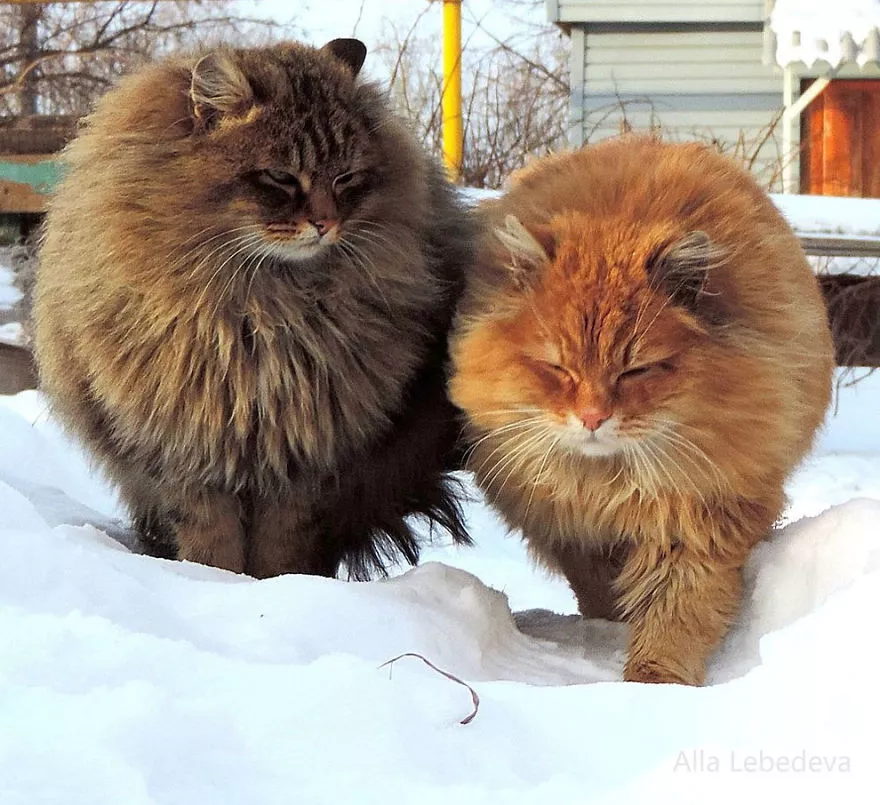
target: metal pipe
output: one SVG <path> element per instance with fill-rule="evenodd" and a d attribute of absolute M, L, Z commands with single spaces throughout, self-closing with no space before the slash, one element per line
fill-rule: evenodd
<path fill-rule="evenodd" d="M 444 76 L 442 94 L 442 140 L 444 161 L 448 171 L 453 180 L 458 180 L 462 164 L 463 150 L 463 136 L 461 90 L 461 0 L 443 0 L 443 72 Z"/>

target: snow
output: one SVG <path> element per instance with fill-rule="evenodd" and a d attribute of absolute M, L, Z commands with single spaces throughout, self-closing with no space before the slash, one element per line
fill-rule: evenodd
<path fill-rule="evenodd" d="M 11 322 L 9 323 L 0 325 L 0 343 L 15 345 L 19 345 L 23 344 L 25 339 L 22 325 L 17 322 Z"/>
<path fill-rule="evenodd" d="M 22 293 L 14 286 L 14 273 L 11 267 L 4 262 L 0 262 L 0 311 L 10 308 L 22 299 Z"/>
<path fill-rule="evenodd" d="M 782 68 L 793 62 L 804 62 L 808 67 L 818 61 L 828 62 L 833 68 L 846 61 L 854 60 L 861 66 L 869 62 L 876 62 L 879 58 L 876 29 L 880 27 L 880 0 L 795 0 L 775 0 L 770 19 L 770 26 L 777 38 L 776 60 Z M 843 40 L 851 35 L 857 53 L 853 54 Z"/>
<path fill-rule="evenodd" d="M 477 548 L 433 547 L 423 565 L 383 582 L 353 583 L 294 575 L 259 582 L 197 565 L 159 560 L 131 553 L 117 541 L 128 535 L 116 498 L 53 421 L 37 391 L 0 398 L 0 655 L 0 801 L 5 805 L 150 805 L 315 803 L 524 803 L 743 802 L 873 802 L 880 779 L 876 758 L 880 706 L 875 678 L 878 644 L 875 614 L 880 608 L 880 377 L 873 375 L 843 391 L 815 454 L 790 482 L 789 523 L 752 553 L 741 616 L 713 662 L 706 688 L 621 683 L 626 636 L 621 625 L 580 620 L 565 584 L 531 567 L 523 548 L 478 501 L 467 508 Z M 380 669 L 386 661 L 412 651 L 475 689 L 480 705 L 471 724 L 459 724 L 474 708 L 469 690 L 408 656 Z"/>
<path fill-rule="evenodd" d="M 880 199 L 792 194 L 769 194 L 772 200 L 794 230 L 800 235 L 831 235 L 844 237 L 877 238 L 880 242 Z M 498 197 L 500 191 L 478 188 L 461 188 L 460 193 L 465 202 L 475 205 L 486 199 Z"/>
<path fill-rule="evenodd" d="M 770 196 L 794 229 L 800 234 L 833 234 L 859 236 L 880 237 L 880 199 L 790 194 L 776 194 Z"/>

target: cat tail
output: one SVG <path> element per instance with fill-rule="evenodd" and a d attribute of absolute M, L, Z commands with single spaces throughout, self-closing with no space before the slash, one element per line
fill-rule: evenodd
<path fill-rule="evenodd" d="M 403 560 L 410 565 L 418 564 L 426 522 L 429 541 L 433 541 L 440 532 L 447 532 L 454 544 L 470 546 L 473 542 L 466 529 L 462 502 L 469 500 L 463 481 L 445 472 L 438 482 L 421 489 L 417 500 L 413 501 L 409 511 L 399 513 L 389 512 L 352 543 L 343 553 L 343 563 L 351 580 L 362 581 L 388 576 L 389 568 Z M 421 523 L 422 529 L 416 528 Z"/>

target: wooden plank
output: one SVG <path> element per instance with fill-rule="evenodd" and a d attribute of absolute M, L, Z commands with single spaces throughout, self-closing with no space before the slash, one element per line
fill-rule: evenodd
<path fill-rule="evenodd" d="M 44 211 L 48 194 L 60 177 L 60 166 L 51 156 L 41 155 L 13 155 L 4 157 L 0 156 L 0 213 L 34 213 Z"/>
<path fill-rule="evenodd" d="M 45 212 L 47 196 L 36 191 L 29 184 L 8 181 L 0 179 L 0 213 L 36 213 Z"/>
<path fill-rule="evenodd" d="M 801 192 L 825 195 L 867 197 L 880 197 L 880 81 L 873 79 L 848 80 L 834 79 L 823 93 L 801 115 Z M 810 81 L 803 81 L 802 91 L 809 85 Z"/>
<path fill-rule="evenodd" d="M 862 113 L 862 195 L 867 197 L 880 198 L 880 81 L 866 81 L 864 85 Z"/>

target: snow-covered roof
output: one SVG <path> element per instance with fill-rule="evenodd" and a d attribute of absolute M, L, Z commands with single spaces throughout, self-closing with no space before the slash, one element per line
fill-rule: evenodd
<path fill-rule="evenodd" d="M 775 38 L 775 59 L 780 66 L 785 67 L 793 63 L 802 62 L 809 66 L 817 62 L 826 62 L 834 67 L 847 63 L 867 64 L 880 62 L 880 0 L 776 0 L 770 15 L 769 27 L 771 35 Z"/>

